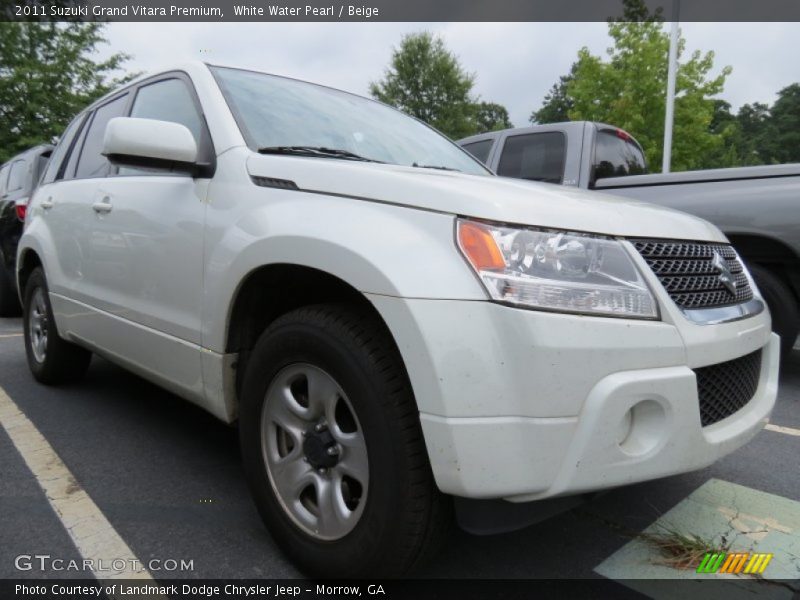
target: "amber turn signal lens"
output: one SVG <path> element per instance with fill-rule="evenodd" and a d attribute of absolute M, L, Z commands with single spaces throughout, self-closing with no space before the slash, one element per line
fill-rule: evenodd
<path fill-rule="evenodd" d="M 503 270 L 506 266 L 502 253 L 490 232 L 478 223 L 466 221 L 458 221 L 458 238 L 460 247 L 472 265 L 477 271 L 492 270 Z"/>

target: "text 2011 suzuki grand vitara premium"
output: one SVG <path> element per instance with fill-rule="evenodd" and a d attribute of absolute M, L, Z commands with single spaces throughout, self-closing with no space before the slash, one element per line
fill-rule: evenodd
<path fill-rule="evenodd" d="M 238 421 L 246 471 L 257 505 L 273 537 L 306 572 L 324 575 L 397 575 L 412 569 L 442 535 L 455 497 L 496 507 L 606 488 L 701 468 L 750 440 L 766 422 L 777 393 L 778 338 L 771 334 L 769 314 L 741 261 L 716 226 L 683 213 L 560 187 L 496 178 L 463 150 L 425 125 L 380 103 L 317 85 L 249 71 L 193 64 L 137 81 L 91 105 L 69 125 L 30 204 L 18 256 L 18 284 L 23 293 L 25 338 L 30 369 L 39 381 L 52 384 L 83 375 L 94 351 L 196 403 L 228 423 Z"/>

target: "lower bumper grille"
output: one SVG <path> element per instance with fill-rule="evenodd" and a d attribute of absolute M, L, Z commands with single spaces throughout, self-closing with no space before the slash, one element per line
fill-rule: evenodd
<path fill-rule="evenodd" d="M 697 382 L 701 421 L 703 427 L 716 423 L 735 413 L 745 406 L 754 396 L 758 386 L 761 367 L 762 351 L 757 351 L 733 360 L 701 368 L 694 370 Z"/>

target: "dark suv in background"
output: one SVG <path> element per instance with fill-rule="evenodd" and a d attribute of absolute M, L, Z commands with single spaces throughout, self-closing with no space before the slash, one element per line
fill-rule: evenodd
<path fill-rule="evenodd" d="M 17 316 L 21 310 L 16 289 L 15 276 L 15 265 L 17 246 L 22 230 L 29 198 L 37 184 L 53 150 L 52 145 L 39 145 L 14 157 L 0 167 L 0 317 Z"/>

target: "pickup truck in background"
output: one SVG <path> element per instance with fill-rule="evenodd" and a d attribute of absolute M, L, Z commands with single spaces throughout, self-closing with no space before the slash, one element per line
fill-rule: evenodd
<path fill-rule="evenodd" d="M 771 311 L 774 331 L 781 336 L 784 357 L 789 354 L 800 329 L 800 212 L 800 164 L 732 168 L 647 175 L 647 166 L 641 146 L 630 134 L 614 126 L 594 122 L 576 121 L 491 132 L 459 140 L 459 144 L 501 176 L 547 182 L 600 191 L 666 206 L 693 214 L 712 222 L 724 232 L 739 254 L 746 262 Z M 735 302 L 735 294 L 731 293 L 731 302 Z"/>
<path fill-rule="evenodd" d="M 37 184 L 53 149 L 52 145 L 38 145 L 15 156 L 0 167 L 0 317 L 8 317 L 20 315 L 21 308 L 16 287 L 15 269 L 17 245 L 22 232 L 28 202 L 33 190 Z"/>

